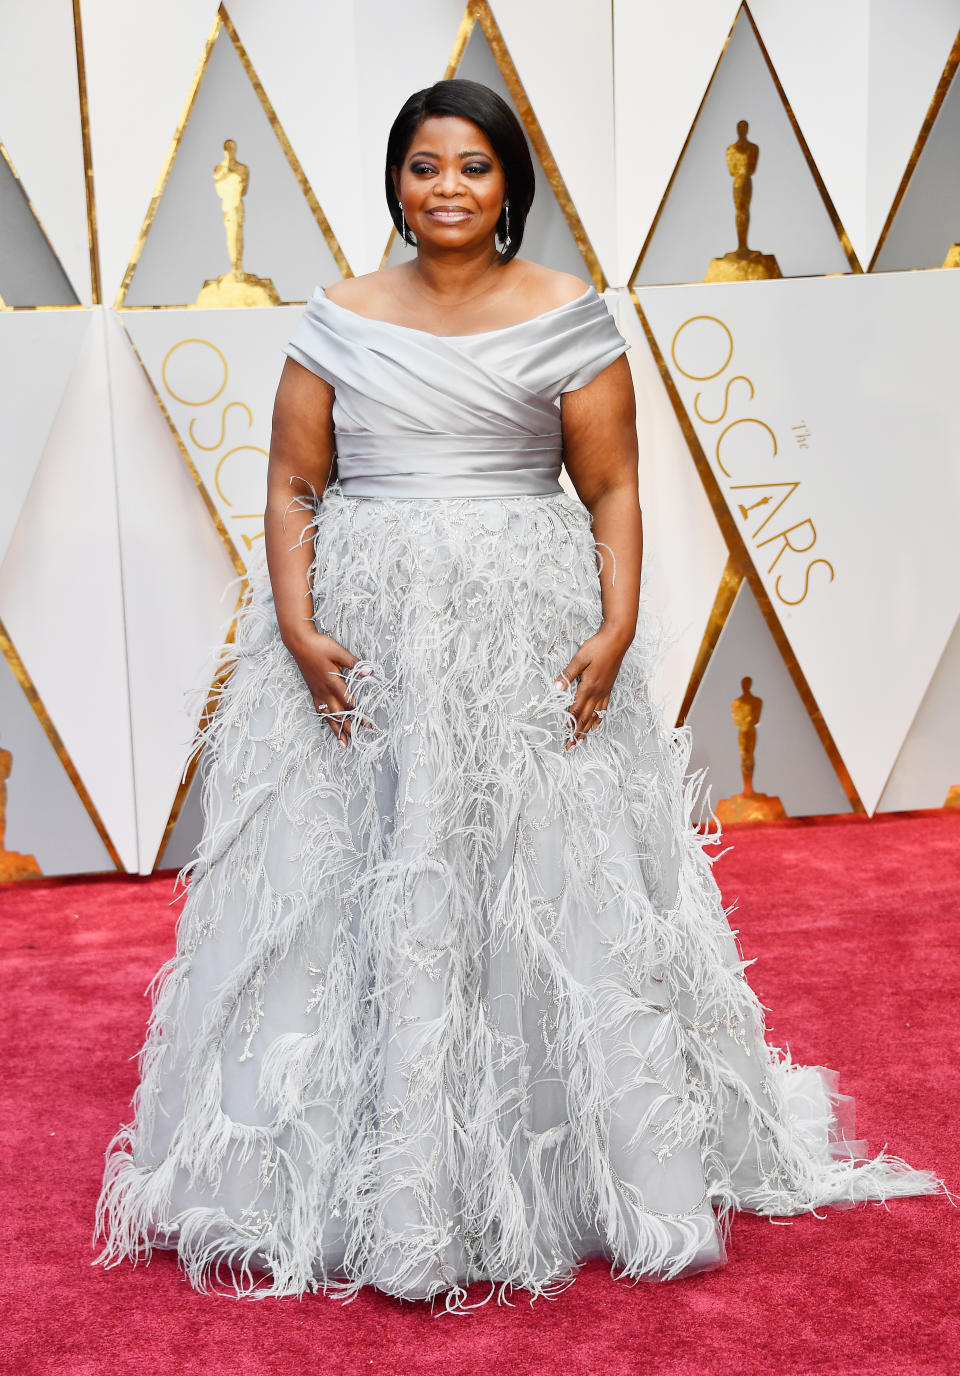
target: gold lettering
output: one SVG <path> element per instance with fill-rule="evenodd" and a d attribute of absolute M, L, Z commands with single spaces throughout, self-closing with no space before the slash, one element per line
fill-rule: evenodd
<path fill-rule="evenodd" d="M 800 485 L 800 481 L 751 484 L 741 484 L 731 485 L 731 491 L 745 491 L 758 490 L 765 491 L 771 488 L 790 488 L 786 494 L 769 513 L 753 534 L 757 536 L 767 523 L 772 519 Z M 740 507 L 746 520 L 746 511 L 767 502 L 771 499 L 768 497 L 755 503 L 749 508 Z"/>
<path fill-rule="evenodd" d="M 217 492 L 226 505 L 233 505 L 223 490 L 220 483 L 220 474 L 225 463 L 234 455 L 241 452 L 248 451 L 260 454 L 265 458 L 269 458 L 267 452 L 258 446 L 250 445 L 243 445 L 235 447 L 223 455 L 217 464 L 214 474 L 214 481 Z"/>
<path fill-rule="evenodd" d="M 834 580 L 834 568 L 830 561 L 822 558 L 818 558 L 810 563 L 805 570 L 803 594 L 797 599 L 787 599 L 780 590 L 780 583 L 783 575 L 779 575 L 775 584 L 775 589 L 778 597 L 785 605 L 792 606 L 800 605 L 808 594 L 811 571 L 818 565 L 825 565 L 830 571 L 829 583 Z"/>
<path fill-rule="evenodd" d="M 720 449 L 726 435 L 737 426 L 750 424 L 759 426 L 768 433 L 772 441 L 773 447 L 771 457 L 775 457 L 778 451 L 777 439 L 770 426 L 756 418 L 742 418 L 728 424 L 718 437 L 715 454 L 718 466 L 727 478 L 732 477 L 720 458 Z"/>
<path fill-rule="evenodd" d="M 194 430 L 196 418 L 191 419 L 188 430 L 191 441 L 196 447 L 207 452 L 215 451 L 224 442 L 227 416 L 230 410 L 235 407 L 239 407 L 246 412 L 248 420 L 248 428 L 252 427 L 252 412 L 246 404 L 239 401 L 232 401 L 224 406 L 221 415 L 219 438 L 211 445 L 202 444 L 196 437 Z"/>
<path fill-rule="evenodd" d="M 725 324 L 715 317 L 707 315 L 698 315 L 688 319 L 676 331 L 671 344 L 671 356 L 676 367 L 687 379 L 703 381 L 709 380 L 720 375 L 730 363 L 734 350 L 734 346 L 731 332 Z M 719 326 L 726 336 L 727 342 L 727 354 L 722 364 L 715 371 L 703 374 L 693 373 L 686 370 L 679 362 L 676 351 L 678 341 L 682 332 L 697 321 L 708 321 Z"/>
<path fill-rule="evenodd" d="M 228 366 L 224 356 L 217 346 L 206 340 L 195 338 L 186 338 L 173 345 L 168 351 L 164 358 L 161 369 L 161 374 L 164 385 L 169 395 L 182 404 L 189 406 L 203 406 L 209 404 L 220 396 L 226 386 L 228 378 Z M 170 360 L 177 350 L 189 344 L 196 344 L 209 349 L 215 353 L 221 362 L 223 370 L 223 378 L 219 388 L 208 397 L 198 400 L 185 398 L 176 393 L 169 383 L 167 376 L 167 367 Z"/>
<path fill-rule="evenodd" d="M 699 419 L 708 424 L 717 424 L 725 418 L 729 404 L 730 389 L 735 382 L 740 381 L 746 382 L 750 390 L 748 401 L 752 401 L 754 397 L 754 387 L 750 379 L 742 375 L 736 375 L 727 381 L 725 388 L 723 409 L 717 417 L 713 418 L 703 415 L 699 408 L 699 403 L 702 393 L 698 392 L 694 400 L 694 410 Z"/>
<path fill-rule="evenodd" d="M 758 547 L 762 547 L 767 544 L 779 539 L 784 542 L 780 549 L 777 553 L 767 571 L 771 573 L 773 568 L 787 548 L 796 553 L 806 552 L 812 548 L 817 539 L 817 532 L 811 520 L 806 519 L 758 543 Z M 812 536 L 809 544 L 802 546 L 795 546 L 789 538 L 793 532 L 808 526 Z"/>

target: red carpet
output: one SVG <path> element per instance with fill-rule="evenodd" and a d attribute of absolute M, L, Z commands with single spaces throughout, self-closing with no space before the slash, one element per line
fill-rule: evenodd
<path fill-rule="evenodd" d="M 150 1266 L 91 1267 L 90 1233 L 106 1143 L 128 1111 L 148 1009 L 143 990 L 172 947 L 171 876 L 58 883 L 38 881 L 0 889 L 3 972 L 5 1343 L 0 1369 L 22 1376 L 166 1376 L 293 1376 L 374 1373 L 378 1376 L 541 1376 L 775 1376 L 946 1373 L 957 1370 L 957 1273 L 960 1262 L 960 1210 L 943 1197 L 895 1200 L 778 1224 L 741 1214 L 734 1222 L 729 1264 L 722 1270 L 667 1283 L 618 1284 L 603 1261 L 591 1261 L 559 1299 L 531 1304 L 517 1291 L 514 1305 L 445 1317 L 368 1292 L 346 1307 L 322 1296 L 254 1302 L 196 1295 L 182 1279 L 170 1254 L 156 1254 Z M 858 1097 L 858 1135 L 944 1177 L 952 1190 L 960 1189 L 956 1119 L 960 1108 L 960 813 L 742 827 L 716 870 L 728 901 L 739 896 L 738 926 L 752 984 L 767 1007 L 770 1038 L 799 1060 L 838 1068 L 841 1089 Z"/>

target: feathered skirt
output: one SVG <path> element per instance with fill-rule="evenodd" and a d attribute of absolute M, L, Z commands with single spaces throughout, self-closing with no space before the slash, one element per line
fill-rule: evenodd
<path fill-rule="evenodd" d="M 354 700 L 351 745 L 343 750 L 315 709 L 296 664 L 280 640 L 266 567 L 258 567 L 222 666 L 233 668 L 202 731 L 204 828 L 170 960 L 157 973 L 132 1120 L 109 1143 L 94 1236 L 104 1265 L 174 1247 L 191 1285 L 246 1298 L 323 1292 L 348 1299 L 366 1284 L 408 1300 L 439 1297 L 444 1309 L 465 1307 L 472 1281 L 476 1303 L 514 1288 L 555 1295 L 588 1256 L 608 1257 L 618 1278 L 663 1280 L 722 1265 L 734 1210 L 784 1217 L 828 1205 L 938 1191 L 943 1182 L 885 1153 L 868 1160 L 833 1070 L 799 1065 L 765 1041 L 763 1013 L 709 865 L 710 837 L 691 824 L 698 780 L 687 778 L 689 735 L 664 726 L 649 693 L 655 636 L 643 612 L 600 727 L 568 751 L 573 691 L 554 684 L 576 650 L 602 623 L 597 547 L 588 510 L 572 497 L 349 499 L 334 482 L 316 508 L 312 581 L 316 622 L 359 658 L 344 677 Z"/>

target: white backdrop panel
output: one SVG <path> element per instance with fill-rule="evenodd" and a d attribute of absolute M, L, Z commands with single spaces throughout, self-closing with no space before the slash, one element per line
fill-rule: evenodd
<path fill-rule="evenodd" d="M 124 311 L 123 321 L 145 366 L 154 389 L 166 409 L 242 562 L 259 546 L 263 536 L 267 464 L 274 397 L 285 357 L 282 351 L 303 311 L 301 306 L 183 311 Z"/>
<path fill-rule="evenodd" d="M 104 302 L 114 301 L 157 184 L 217 12 L 217 5 L 203 0 L 169 0 L 161 6 L 139 5 L 134 15 L 128 0 L 80 0 L 82 17 Z"/>
<path fill-rule="evenodd" d="M 88 315 L 88 328 L 31 488 L 0 570 L 0 617 L 4 622 L 127 870 L 138 865 L 121 575 L 105 342 L 105 309 L 95 307 Z"/>
<path fill-rule="evenodd" d="M 3 419 L 3 461 L 0 465 L 0 563 L 4 557 L 73 368 L 79 347 L 89 327 L 89 317 L 84 311 L 0 313 L 0 415 Z"/>
<path fill-rule="evenodd" d="M 848 0 L 840 6 L 833 0 L 806 0 L 802 6 L 785 5 L 779 0 L 752 0 L 751 10 L 774 67 L 815 162 L 862 266 L 869 260 L 866 225 L 867 179 L 866 153 L 869 110 L 869 43 L 871 0 Z"/>
<path fill-rule="evenodd" d="M 114 864 L 67 773 L 5 658 L 0 654 L 0 746 L 12 752 L 12 770 L 7 782 L 6 828 L 4 849 L 33 857 L 44 876 L 116 870 Z"/>
<path fill-rule="evenodd" d="M 4 55 L 3 78 L 0 82 L 0 139 L 5 145 L 79 301 L 90 304 L 91 292 L 84 167 L 82 147 L 77 63 L 72 0 L 33 0 L 28 4 L 5 3 L 0 10 L 0 46 Z"/>
<path fill-rule="evenodd" d="M 608 304 L 613 300 L 618 328 L 632 346 L 628 354 L 635 385 L 639 442 L 639 491 L 644 533 L 644 605 L 662 624 L 666 648 L 653 689 L 669 723 L 676 721 L 727 559 L 726 546 L 663 384 L 629 293 L 623 289 L 607 295 Z"/>
<path fill-rule="evenodd" d="M 188 710 L 187 694 L 203 694 L 213 676 L 211 649 L 224 637 L 239 589 L 226 590 L 237 576 L 120 323 L 111 314 L 107 335 L 117 472 L 122 567 L 140 863 L 143 872 L 151 871 L 177 791 L 197 720 Z"/>
<path fill-rule="evenodd" d="M 955 74 L 877 257 L 874 272 L 918 268 L 941 268 L 951 246 L 960 240 L 960 178 L 957 174 L 957 148 L 960 137 L 960 82 Z"/>
<path fill-rule="evenodd" d="M 0 231 L 4 249 L 0 257 L 0 297 L 5 307 L 76 306 L 79 300 L 49 242 L 15 168 L 0 156 Z"/>
<path fill-rule="evenodd" d="M 616 149 L 617 243 L 618 261 L 611 280 L 617 285 L 628 281 L 668 184 L 739 7 L 739 0 L 675 0 L 668 5 L 659 0 L 613 0 Z"/>
<path fill-rule="evenodd" d="M 942 807 L 950 788 L 960 784 L 960 628 L 959 621 L 949 640 L 914 720 L 880 800 L 879 811 Z"/>
<path fill-rule="evenodd" d="M 960 425 L 953 402 L 953 338 L 960 301 L 960 276 L 944 272 L 645 290 L 638 294 L 721 490 L 866 809 L 873 810 L 960 609 L 960 587 L 954 567 L 960 536 L 960 474 L 956 462 Z"/>
<path fill-rule="evenodd" d="M 612 12 L 609 0 L 496 0 L 492 8 L 518 74 L 591 244 L 608 279 L 618 281 L 612 41 Z"/>
<path fill-rule="evenodd" d="M 874 250 L 960 25 L 960 0 L 924 0 L 923 4 L 904 5 L 903 0 L 872 0 L 869 39 L 870 91 L 868 126 L 865 266 Z"/>

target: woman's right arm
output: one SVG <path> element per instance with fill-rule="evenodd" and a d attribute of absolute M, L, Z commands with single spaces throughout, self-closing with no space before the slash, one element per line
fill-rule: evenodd
<path fill-rule="evenodd" d="M 275 399 L 267 480 L 267 501 L 265 513 L 265 550 L 279 629 L 283 642 L 299 666 L 317 710 L 325 703 L 324 716 L 344 747 L 350 736 L 350 718 L 335 715 L 349 710 L 354 705 L 341 675 L 357 662 L 357 658 L 330 636 L 318 632 L 313 619 L 313 596 L 308 577 L 315 549 L 310 531 L 314 520 L 313 495 L 323 493 L 334 457 L 333 387 L 290 358 L 285 363 Z"/>

